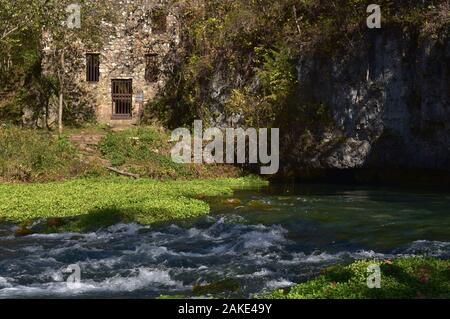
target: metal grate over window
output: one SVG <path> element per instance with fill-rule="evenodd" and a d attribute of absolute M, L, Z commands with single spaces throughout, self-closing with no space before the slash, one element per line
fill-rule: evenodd
<path fill-rule="evenodd" d="M 99 81 L 100 73 L 99 66 L 100 68 L 100 55 L 98 54 L 88 53 L 87 55 L 86 53 L 86 58 L 87 64 L 86 62 L 87 67 L 86 72 L 86 77 L 88 82 L 97 82 Z"/>
<path fill-rule="evenodd" d="M 132 80 L 125 80 L 119 79 L 121 80 L 112 80 L 112 94 L 113 114 L 113 118 L 128 118 L 132 116 L 132 96 L 133 92 L 132 85 Z"/>

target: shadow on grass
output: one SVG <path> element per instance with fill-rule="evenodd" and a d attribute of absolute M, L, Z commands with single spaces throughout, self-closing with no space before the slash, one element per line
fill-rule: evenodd
<path fill-rule="evenodd" d="M 159 208 L 146 214 L 141 211 L 131 208 L 125 208 L 110 207 L 96 210 L 92 210 L 85 214 L 69 218 L 61 219 L 57 222 L 54 222 L 54 218 L 47 221 L 47 226 L 44 232 L 47 233 L 76 232 L 84 233 L 97 231 L 115 225 L 123 223 L 124 224 L 135 222 L 139 222 L 137 216 L 148 215 L 157 218 L 163 216 L 170 216 L 169 211 Z"/>
<path fill-rule="evenodd" d="M 95 231 L 100 229 L 105 228 L 121 223 L 127 223 L 131 221 L 130 219 L 131 211 L 112 207 L 103 209 L 91 211 L 88 214 L 80 216 L 73 221 L 68 224 L 72 231 L 84 232 Z"/>

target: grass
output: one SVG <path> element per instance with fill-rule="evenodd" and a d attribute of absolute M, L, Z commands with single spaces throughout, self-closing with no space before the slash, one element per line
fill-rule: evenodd
<path fill-rule="evenodd" d="M 248 178 L 181 181 L 157 181 L 148 179 L 132 180 L 121 178 L 107 178 L 85 179 L 60 182 L 29 184 L 0 184 L 0 220 L 16 223 L 23 223 L 42 218 L 50 219 L 51 226 L 60 226 L 60 222 L 51 219 L 59 218 L 77 217 L 69 227 L 80 230 L 114 224 L 123 221 L 129 222 L 133 221 L 144 224 L 195 217 L 209 213 L 209 206 L 203 199 L 207 197 L 223 195 L 231 195 L 234 189 L 244 187 L 265 185 L 265 182 L 255 177 Z"/>
<path fill-rule="evenodd" d="M 259 185 L 263 182 L 256 178 L 236 178 L 242 175 L 242 171 L 234 166 L 218 165 L 185 165 L 173 163 L 170 157 L 169 135 L 164 129 L 153 126 L 146 126 L 115 132 L 103 127 L 93 126 L 66 130 L 62 138 L 44 130 L 30 130 L 12 126 L 0 126 L 0 220 L 23 224 L 23 228 L 19 233 L 26 235 L 29 231 L 30 221 L 44 218 L 49 220 L 46 231 L 67 230 L 88 230 L 120 222 L 138 222 L 144 224 L 198 216 L 209 212 L 209 205 L 200 198 L 211 196 L 231 194 L 233 188 L 251 185 Z M 91 144 L 89 154 L 69 141 L 70 135 L 106 135 L 97 146 Z M 120 178 L 106 170 L 105 165 L 117 167 L 125 171 L 139 174 L 144 178 L 137 181 Z M 156 180 L 145 179 L 149 177 Z"/>
<path fill-rule="evenodd" d="M 156 156 L 167 145 L 165 145 L 169 138 L 164 132 L 160 132 L 153 128 L 149 127 L 150 128 L 143 128 L 131 129 L 119 132 L 109 132 L 100 144 L 100 150 L 103 156 L 110 161 L 113 166 L 121 166 L 125 164 L 130 160 L 141 161 L 150 160 L 154 160 Z"/>
<path fill-rule="evenodd" d="M 242 175 L 237 168 L 229 165 L 213 165 L 177 164 L 172 161 L 170 151 L 173 144 L 169 143 L 170 135 L 162 129 L 151 126 L 145 126 L 127 130 L 120 132 L 109 132 L 101 142 L 99 148 L 103 158 L 107 159 L 112 165 L 142 176 L 159 179 L 186 179 L 222 177 L 236 177 Z"/>
<path fill-rule="evenodd" d="M 450 298 L 450 261 L 431 258 L 414 257 L 397 259 L 392 261 L 376 261 L 372 260 L 358 261 L 348 265 L 338 265 L 325 270 L 323 274 L 316 278 L 286 290 L 279 289 L 270 293 L 259 295 L 258 298 L 275 299 L 415 299 L 430 298 L 435 299 Z M 381 289 L 371 289 L 367 288 L 368 266 L 374 264 L 379 265 L 381 270 Z"/>
<path fill-rule="evenodd" d="M 46 131 L 24 129 L 12 126 L 0 127 L 0 181 L 34 182 L 65 179 L 74 177 L 99 176 L 98 167 L 93 163 L 88 163 L 81 161 L 76 148 L 68 142 L 67 138 L 59 138 Z"/>
<path fill-rule="evenodd" d="M 61 138 L 54 133 L 44 130 L 25 129 L 13 126 L 0 126 L 0 182 L 46 182 L 67 180 L 77 178 L 98 177 L 114 175 L 104 167 L 110 165 L 141 176 L 162 180 L 211 178 L 226 177 L 238 177 L 244 175 L 240 168 L 228 165 L 189 165 L 177 164 L 172 161 L 170 154 L 170 150 L 173 145 L 169 141 L 170 136 L 164 129 L 153 126 L 145 126 L 114 132 L 104 127 L 92 125 L 80 128 L 67 128 Z M 98 145 L 88 145 L 92 152 L 88 154 L 75 143 L 70 142 L 70 135 L 105 135 Z"/>

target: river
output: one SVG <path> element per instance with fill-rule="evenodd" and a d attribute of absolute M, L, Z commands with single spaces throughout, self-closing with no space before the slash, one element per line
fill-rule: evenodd
<path fill-rule="evenodd" d="M 221 282 L 214 290 L 215 297 L 251 297 L 258 293 L 304 281 L 320 273 L 321 269 L 333 264 L 349 262 L 356 259 L 379 258 L 395 258 L 408 255 L 424 255 L 450 259 L 450 192 L 431 190 L 287 184 L 253 190 L 237 190 L 232 200 L 220 198 L 211 200 L 211 215 L 192 220 L 148 226 L 134 224 L 118 225 L 92 233 L 84 234 L 69 233 L 13 237 L 14 229 L 11 225 L 0 225 L 0 298 L 154 298 L 164 294 L 192 296 L 193 287 Z M 77 265 L 81 271 L 80 284 L 66 284 L 68 265 Z"/>

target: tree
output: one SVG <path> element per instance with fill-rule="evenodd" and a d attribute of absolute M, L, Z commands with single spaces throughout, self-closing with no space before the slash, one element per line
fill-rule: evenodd
<path fill-rule="evenodd" d="M 22 100 L 21 96 L 28 95 L 20 93 L 29 90 L 26 86 L 26 79 L 34 79 L 39 86 L 51 83 L 52 90 L 56 90 L 59 96 L 58 119 L 59 132 L 62 133 L 63 113 L 65 102 L 65 91 L 69 80 L 67 76 L 66 60 L 81 45 L 92 50 L 97 50 L 101 47 L 104 31 L 111 27 L 114 19 L 114 10 L 110 10 L 114 1 L 106 0 L 0 0 L 0 96 L 0 116 L 8 115 L 18 122 L 23 112 L 22 102 L 29 103 L 33 98 L 27 98 L 19 103 L 13 102 Z M 41 74 L 42 45 L 46 42 L 49 49 L 46 53 L 47 62 L 50 67 L 47 71 L 48 78 Z M 36 87 L 38 91 L 46 91 L 46 88 Z M 47 109 L 47 105 L 40 105 L 43 107 Z M 30 104 L 25 107 L 30 108 Z M 47 111 L 43 112 L 47 115 Z"/>
<path fill-rule="evenodd" d="M 35 27 L 41 16 L 41 4 L 45 3 L 45 1 L 15 0 L 17 1 L 4 0 L 0 0 L 0 41 L 3 42 L 9 39 L 10 41 L 16 35 L 22 31 Z"/>
<path fill-rule="evenodd" d="M 0 97 L 0 116 L 2 120 L 19 123 L 23 113 L 23 108 L 21 107 L 22 99 L 26 94 L 25 90 L 21 91 L 27 81 L 31 78 L 30 74 L 36 71 L 35 65 L 39 65 L 39 37 L 41 20 L 43 15 L 42 6 L 44 0 L 0 0 Z"/>
<path fill-rule="evenodd" d="M 58 122 L 59 134 L 63 133 L 63 113 L 65 101 L 65 92 L 67 76 L 66 59 L 81 46 L 94 50 L 98 50 L 101 46 L 104 38 L 103 36 L 107 30 L 112 24 L 107 23 L 114 21 L 114 11 L 110 9 L 111 2 L 107 0 L 79 0 L 77 4 L 73 4 L 73 0 L 48 0 L 46 3 L 46 20 L 43 25 L 43 37 L 48 43 L 49 50 L 47 51 L 49 63 L 51 67 L 50 72 L 58 79 L 58 93 L 59 97 L 58 114 Z"/>
<path fill-rule="evenodd" d="M 15 75 L 20 72 L 13 72 L 14 68 L 22 66 L 24 62 L 23 58 L 29 53 L 29 44 L 34 39 L 35 31 L 39 29 L 39 23 L 41 15 L 40 8 L 38 1 L 22 0 L 13 1 L 9 0 L 0 0 L 0 84 L 0 91 L 10 84 L 15 80 Z M 24 39 L 27 38 L 28 42 Z"/>

